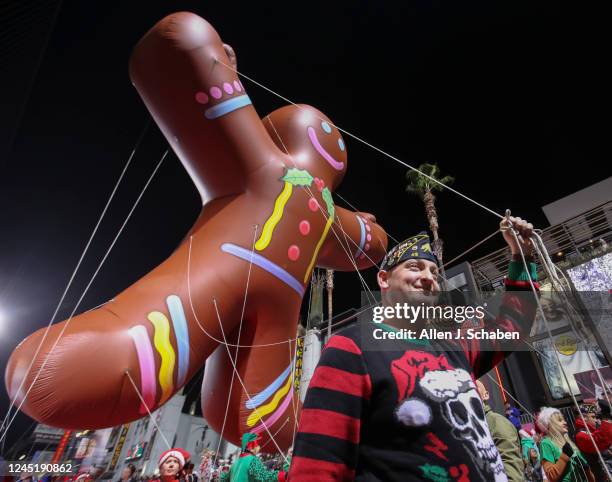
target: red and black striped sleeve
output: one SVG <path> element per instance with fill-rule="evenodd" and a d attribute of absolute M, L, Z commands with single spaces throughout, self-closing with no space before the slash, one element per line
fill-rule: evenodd
<path fill-rule="evenodd" d="M 485 323 L 484 330 L 499 330 L 503 332 L 519 332 L 521 340 L 527 337 L 535 317 L 537 304 L 534 297 L 530 278 L 533 282 L 535 290 L 539 293 L 539 286 L 537 279 L 536 265 L 531 258 L 527 257 L 527 270 L 521 258 L 513 256 L 513 260 L 509 264 L 509 271 L 505 281 L 506 293 L 503 294 L 503 300 L 496 318 Z M 487 340 L 469 339 L 461 342 L 476 379 L 481 377 L 496 366 L 523 342 L 518 340 Z"/>
<path fill-rule="evenodd" d="M 371 380 L 366 367 L 361 350 L 352 338 L 336 335 L 329 340 L 322 354 L 318 365 L 310 382 L 300 417 L 289 477 L 289 482 L 306 482 L 348 481 L 354 479 L 357 460 L 363 409 L 371 394 Z"/>

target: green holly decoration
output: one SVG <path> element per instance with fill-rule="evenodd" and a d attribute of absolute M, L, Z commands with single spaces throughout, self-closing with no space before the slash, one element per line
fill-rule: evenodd
<path fill-rule="evenodd" d="M 313 182 L 314 178 L 308 171 L 295 168 L 289 168 L 281 180 L 289 183 L 295 186 L 311 186 Z"/>
<path fill-rule="evenodd" d="M 449 475 L 446 469 L 440 466 L 428 464 L 426 464 L 419 466 L 423 473 L 423 477 L 430 480 L 434 482 L 450 482 Z"/>
<path fill-rule="evenodd" d="M 328 214 L 331 219 L 333 219 L 335 214 L 335 210 L 334 203 L 331 193 L 327 187 L 325 187 L 322 191 L 322 197 L 324 201 L 326 204 Z"/>

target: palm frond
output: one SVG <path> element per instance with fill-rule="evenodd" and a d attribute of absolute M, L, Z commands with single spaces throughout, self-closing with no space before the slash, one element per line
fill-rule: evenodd
<path fill-rule="evenodd" d="M 406 192 L 407 192 L 416 196 L 417 196 L 422 199 L 425 193 L 425 191 L 422 187 L 418 187 L 414 185 L 408 185 L 406 188 Z"/>
<path fill-rule="evenodd" d="M 445 176 L 439 181 L 443 184 L 447 186 L 449 186 L 453 184 L 455 180 L 455 178 L 451 176 Z"/>
<path fill-rule="evenodd" d="M 406 174 L 406 178 L 409 183 L 405 190 L 422 198 L 426 192 L 437 191 L 442 191 L 444 187 L 440 184 L 446 185 L 450 185 L 454 182 L 454 178 L 450 176 L 444 176 L 443 178 L 439 178 L 440 170 L 436 163 L 423 163 L 418 166 L 418 171 L 410 169 Z"/>

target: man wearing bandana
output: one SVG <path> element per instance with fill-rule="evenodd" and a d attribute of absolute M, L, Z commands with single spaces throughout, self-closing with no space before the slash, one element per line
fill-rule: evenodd
<path fill-rule="evenodd" d="M 373 336 L 375 330 L 397 335 L 406 328 L 419 332 L 426 327 L 428 320 L 419 319 L 409 323 L 386 315 L 383 323 L 356 324 L 331 337 L 324 350 L 310 383 L 301 414 L 289 478 L 290 482 L 364 481 L 504 482 L 508 480 L 500 457 L 487 426 L 484 409 L 474 382 L 498 364 L 515 346 L 504 340 L 463 339 L 449 340 L 392 337 L 382 340 Z M 384 259 L 377 277 L 384 309 L 405 304 L 427 306 L 434 305 L 440 296 L 439 266 L 426 233 L 420 233 L 395 246 Z M 497 317 L 485 323 L 485 329 L 508 333 L 527 333 L 535 312 L 535 300 L 521 291 L 531 291 L 529 280 L 536 277 L 535 264 L 531 258 L 531 234 L 534 227 L 523 219 L 510 217 L 501 221 L 500 228 L 512 254 L 503 301 Z M 520 254 L 521 248 L 527 258 L 528 274 Z M 518 242 L 508 228 L 510 222 L 518 234 Z"/>

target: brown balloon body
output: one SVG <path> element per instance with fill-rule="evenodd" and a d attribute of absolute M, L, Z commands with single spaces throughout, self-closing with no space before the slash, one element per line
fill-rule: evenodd
<path fill-rule="evenodd" d="M 220 36 L 204 19 L 187 12 L 169 15 L 152 28 L 135 47 L 130 64 L 130 74 L 137 91 L 198 188 L 203 200 L 203 211 L 183 242 L 166 261 L 100 308 L 52 326 L 46 335 L 43 328 L 19 343 L 9 361 L 4 379 L 10 396 L 19 405 L 31 386 L 21 410 L 40 422 L 63 428 L 93 429 L 112 426 L 141 418 L 164 404 L 207 362 L 202 393 L 204 415 L 215 430 L 220 431 L 235 444 L 245 430 L 261 433 L 264 445 L 272 434 L 282 450 L 290 445 L 299 406 L 292 378 L 299 311 L 314 265 L 341 270 L 365 269 L 380 261 L 387 250 L 387 236 L 371 214 L 350 212 L 333 204 L 332 194 L 347 170 L 346 150 L 340 133 L 326 116 L 310 106 L 286 106 L 260 119 L 229 61 Z M 272 442 L 265 449 L 276 450 Z"/>

